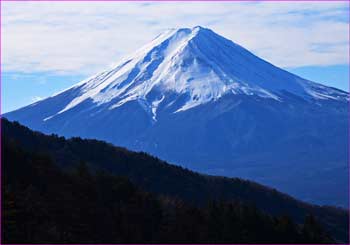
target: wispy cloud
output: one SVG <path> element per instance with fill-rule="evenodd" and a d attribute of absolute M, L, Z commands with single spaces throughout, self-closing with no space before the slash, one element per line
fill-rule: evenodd
<path fill-rule="evenodd" d="M 161 32 L 168 28 L 179 27 L 190 27 L 198 25 L 206 26 L 249 49 L 258 55 L 279 66 L 286 67 L 292 67 L 318 65 L 331 65 L 348 63 L 348 14 L 347 3 L 335 2 L 283 2 L 278 3 L 270 2 L 253 2 L 249 3 L 229 2 L 214 3 L 186 2 L 139 2 L 135 3 L 121 2 L 6 2 L 2 4 L 3 69 L 8 71 L 31 72 L 51 72 L 91 74 L 115 62 L 124 55 L 137 49 L 152 39 Z"/>
<path fill-rule="evenodd" d="M 32 103 L 39 101 L 43 99 L 44 98 L 39 96 L 35 96 L 31 98 Z"/>

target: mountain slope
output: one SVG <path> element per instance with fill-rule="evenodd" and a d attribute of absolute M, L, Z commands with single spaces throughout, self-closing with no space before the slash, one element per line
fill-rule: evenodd
<path fill-rule="evenodd" d="M 308 81 L 276 67 L 254 55 L 240 46 L 220 36 L 208 29 L 197 27 L 190 29 L 176 29 L 165 32 L 134 54 L 124 59 L 114 67 L 81 82 L 71 88 L 51 97 L 5 115 L 10 120 L 16 120 L 33 129 L 48 133 L 56 133 L 60 135 L 100 139 L 135 150 L 141 150 L 186 167 L 206 173 L 249 178 L 277 188 L 304 200 L 316 203 L 347 206 L 348 198 L 348 120 L 347 115 L 348 93 Z"/>
<path fill-rule="evenodd" d="M 348 241 L 348 212 L 344 210 L 330 207 L 321 207 L 301 202 L 277 191 L 252 182 L 236 178 L 217 177 L 202 175 L 167 163 L 144 153 L 136 153 L 95 140 L 84 140 L 77 138 L 66 140 L 62 137 L 42 135 L 18 124 L 2 119 L 2 146 L 14 145 L 30 153 L 41 153 L 52 159 L 53 163 L 65 169 L 70 169 L 84 161 L 92 170 L 104 170 L 112 174 L 128 177 L 131 181 L 142 189 L 160 195 L 180 198 L 188 202 L 202 207 L 210 200 L 239 201 L 246 204 L 253 204 L 259 209 L 272 215 L 290 215 L 296 223 L 303 223 L 306 215 L 313 214 L 331 235 L 339 241 Z M 5 161 L 4 168 L 10 161 Z M 14 156 L 4 155 L 8 158 Z"/>
<path fill-rule="evenodd" d="M 99 171 L 95 173 L 91 172 L 83 162 L 69 172 L 64 172 L 58 166 L 54 165 L 50 157 L 41 153 L 27 151 L 12 141 L 4 140 L 2 146 L 2 172 L 3 176 L 2 193 L 2 244 L 65 243 L 165 243 L 296 243 L 331 243 L 335 242 L 311 214 L 307 216 L 304 223 L 300 225 L 296 224 L 286 215 L 279 217 L 268 215 L 259 210 L 254 206 L 235 201 L 226 202 L 210 201 L 205 205 L 198 207 L 189 204 L 178 198 L 155 195 L 141 190 L 129 182 L 126 178 Z"/>

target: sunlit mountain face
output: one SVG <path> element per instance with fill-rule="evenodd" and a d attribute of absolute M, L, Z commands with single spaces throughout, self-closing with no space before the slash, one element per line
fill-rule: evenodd
<path fill-rule="evenodd" d="M 349 93 L 306 80 L 283 70 L 261 59 L 242 47 L 206 28 L 195 27 L 170 30 L 160 35 L 138 51 L 120 61 L 116 66 L 91 77 L 60 93 L 20 109 L 3 115 L 9 119 L 18 121 L 31 128 L 45 133 L 101 139 L 134 150 L 147 152 L 178 165 L 209 174 L 247 178 L 279 189 L 303 200 L 319 204 L 327 204 L 347 206 L 348 194 L 348 109 Z"/>

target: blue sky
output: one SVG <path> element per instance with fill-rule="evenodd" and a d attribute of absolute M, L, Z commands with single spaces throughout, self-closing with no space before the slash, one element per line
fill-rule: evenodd
<path fill-rule="evenodd" d="M 109 67 L 125 55 L 138 49 L 166 29 L 177 27 L 192 27 L 198 25 L 207 27 L 245 47 L 257 55 L 278 66 L 308 79 L 345 90 L 349 89 L 349 60 L 348 19 L 349 11 L 346 2 L 261 2 L 239 3 L 241 2 L 201 3 L 197 2 L 187 3 L 172 2 L 160 3 L 92 2 L 2 2 L 2 112 L 7 112 L 49 96 L 72 85 L 93 74 Z"/>

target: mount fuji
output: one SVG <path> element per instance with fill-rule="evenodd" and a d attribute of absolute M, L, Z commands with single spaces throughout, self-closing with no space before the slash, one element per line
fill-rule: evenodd
<path fill-rule="evenodd" d="M 348 112 L 349 93 L 309 81 L 281 69 L 261 59 L 242 47 L 208 29 L 199 26 L 192 28 L 171 29 L 167 31 L 133 54 L 123 59 L 115 66 L 78 83 L 69 89 L 30 105 L 3 115 L 10 120 L 15 120 L 33 129 L 47 133 L 53 133 L 69 137 L 74 136 L 99 139 L 134 150 L 147 152 L 174 163 L 203 173 L 252 179 L 279 189 L 303 200 L 319 204 L 327 204 L 347 206 L 348 198 Z"/>

